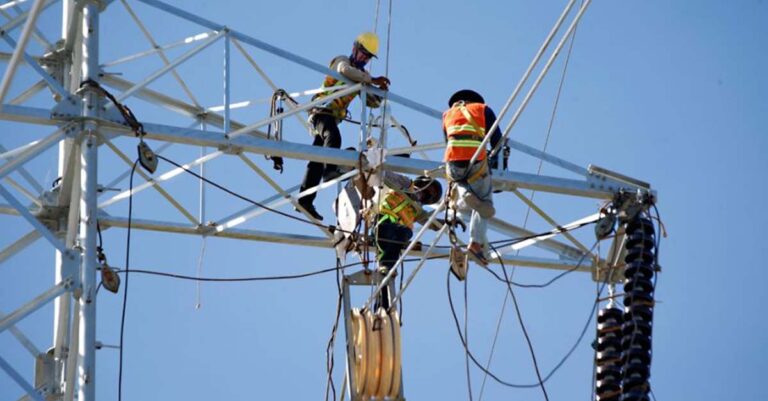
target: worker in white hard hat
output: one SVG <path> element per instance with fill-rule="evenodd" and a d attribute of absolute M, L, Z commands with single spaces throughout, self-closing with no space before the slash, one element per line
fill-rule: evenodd
<path fill-rule="evenodd" d="M 353 43 L 351 56 L 338 56 L 332 59 L 329 68 L 351 81 L 375 86 L 383 90 L 387 90 L 390 83 L 389 79 L 384 76 L 372 77 L 364 68 L 370 59 L 376 57 L 379 49 L 379 40 L 375 33 L 366 32 L 359 35 Z M 314 140 L 312 145 L 333 148 L 341 148 L 341 136 L 338 125 L 347 116 L 347 107 L 360 92 L 354 92 L 344 96 L 335 98 L 321 105 L 310 110 L 310 122 L 313 128 Z M 329 180 L 338 177 L 341 173 L 337 166 L 320 162 L 310 161 L 301 186 L 301 192 L 321 184 L 322 180 Z M 327 97 L 335 92 L 334 87 L 345 85 L 345 82 L 332 76 L 326 76 L 323 83 L 322 88 L 326 90 L 314 96 L 313 100 Z M 299 203 L 314 219 L 322 220 L 323 218 L 317 211 L 313 203 L 317 194 L 313 193 L 300 198 Z M 371 94 L 367 94 L 367 103 L 368 107 L 379 107 L 380 98 Z"/>

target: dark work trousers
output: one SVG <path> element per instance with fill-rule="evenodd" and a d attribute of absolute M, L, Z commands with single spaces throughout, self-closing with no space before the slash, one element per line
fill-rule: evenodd
<path fill-rule="evenodd" d="M 405 226 L 387 221 L 378 224 L 377 230 L 378 230 L 376 238 L 377 242 L 379 267 L 381 272 L 385 274 L 395 265 L 403 249 L 405 249 L 413 235 L 412 230 Z M 380 306 L 388 310 L 390 303 L 389 284 L 382 289 L 381 295 Z"/>
<path fill-rule="evenodd" d="M 312 124 L 316 134 L 312 145 L 339 149 L 341 146 L 341 135 L 335 117 L 325 114 L 313 114 Z M 301 186 L 300 191 L 304 191 L 320 184 L 323 178 L 326 173 L 333 172 L 337 169 L 336 165 L 310 161 L 307 166 L 306 173 Z M 312 193 L 301 198 L 300 202 L 312 204 L 316 197 L 316 193 Z"/>

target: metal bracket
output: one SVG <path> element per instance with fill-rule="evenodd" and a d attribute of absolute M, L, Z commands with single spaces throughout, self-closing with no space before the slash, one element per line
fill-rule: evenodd
<path fill-rule="evenodd" d="M 67 98 L 60 101 L 54 106 L 51 112 L 51 118 L 55 120 L 67 121 L 81 117 L 82 109 L 82 100 L 73 96 L 68 96 Z"/>
<path fill-rule="evenodd" d="M 588 173 L 586 179 L 590 187 L 594 189 L 610 191 L 616 193 L 623 189 L 627 189 L 640 190 L 644 192 L 651 192 L 651 185 L 643 181 L 594 165 L 590 164 L 587 169 Z"/>
<path fill-rule="evenodd" d="M 345 281 L 350 285 L 369 286 L 373 284 L 378 284 L 383 279 L 383 275 L 377 271 L 369 270 L 360 270 L 360 271 L 344 277 Z"/>
<path fill-rule="evenodd" d="M 219 145 L 218 149 L 226 154 L 233 155 L 238 155 L 242 153 L 243 152 L 243 148 L 239 146 L 236 146 L 231 144 L 228 144 L 220 146 Z"/>

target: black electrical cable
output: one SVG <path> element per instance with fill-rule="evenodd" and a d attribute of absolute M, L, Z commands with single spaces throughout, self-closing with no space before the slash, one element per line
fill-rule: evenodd
<path fill-rule="evenodd" d="M 123 299 L 120 328 L 119 351 L 118 395 L 118 401 L 122 401 L 122 392 L 124 336 L 128 295 L 129 274 L 130 270 L 130 250 L 133 196 L 133 184 L 136 168 L 139 161 L 137 159 L 132 166 L 129 182 L 128 217 L 126 247 L 125 278 Z"/>
<path fill-rule="evenodd" d="M 531 388 L 540 387 L 539 383 L 529 384 L 517 384 L 508 382 L 501 379 L 492 372 L 484 367 L 480 363 L 469 349 L 461 331 L 461 327 L 453 303 L 450 290 L 450 279 L 451 275 L 449 271 L 447 278 L 447 285 L 449 305 L 452 313 L 458 334 L 463 346 L 467 347 L 467 353 L 475 366 L 500 384 L 512 388 Z M 589 327 L 598 305 L 598 301 L 607 283 L 607 274 L 606 279 L 599 288 L 598 295 L 593 303 L 588 317 L 578 337 L 570 349 L 543 379 L 542 382 L 547 383 L 550 378 L 558 371 L 571 356 L 583 339 Z"/>
<path fill-rule="evenodd" d="M 158 159 L 165 161 L 199 179 L 237 198 L 269 211 L 297 221 L 312 225 L 325 229 L 351 234 L 353 234 L 353 232 L 343 230 L 335 226 L 321 224 L 316 222 L 295 216 L 288 213 L 277 210 L 247 197 L 225 187 L 161 155 L 157 155 Z M 505 240 L 492 241 L 492 244 L 498 244 L 501 246 L 511 245 L 526 240 L 554 234 L 567 232 L 595 223 L 595 221 L 583 223 L 570 229 L 560 228 L 541 233 L 523 237 Z M 383 239 L 381 241 L 394 243 L 407 244 L 401 241 L 387 240 Z M 436 245 L 435 248 L 446 249 L 451 246 L 442 246 Z"/>
<path fill-rule="evenodd" d="M 537 378 L 543 394 L 546 401 L 550 401 L 543 382 L 535 353 L 530 337 L 526 328 L 524 322 L 517 300 L 511 285 L 509 283 L 509 277 L 503 260 L 500 257 L 499 261 L 501 265 L 504 276 L 510 296 L 511 296 L 518 320 L 530 352 L 532 361 Z M 491 249 L 499 255 L 498 251 L 490 244 Z"/>
<path fill-rule="evenodd" d="M 338 296 L 336 310 L 336 315 L 331 334 L 326 349 L 327 377 L 325 400 L 328 401 L 330 395 L 332 400 L 336 400 L 336 390 L 334 381 L 332 376 L 335 362 L 334 359 L 333 349 L 338 328 L 341 313 L 343 297 L 343 293 L 340 280 L 341 280 L 340 272 L 341 268 L 340 258 L 336 258 L 336 263 L 337 267 L 336 272 L 336 283 L 338 291 Z"/>
<path fill-rule="evenodd" d="M 565 276 L 578 270 L 587 256 L 591 254 L 598 245 L 599 241 L 596 241 L 594 245 L 590 248 L 589 252 L 583 254 L 575 266 L 558 274 L 547 282 L 542 284 L 526 284 L 520 283 L 510 280 L 506 280 L 493 271 L 486 267 L 484 269 L 494 276 L 499 281 L 510 284 L 516 287 L 523 288 L 543 288 L 547 287 Z"/>
<path fill-rule="evenodd" d="M 469 315 L 468 306 L 468 277 L 466 277 L 464 281 L 464 306 L 465 310 L 464 317 L 464 333 L 467 344 L 468 342 L 468 319 L 469 321 L 468 313 Z M 467 384 L 467 388 L 469 397 L 469 401 L 473 401 L 471 379 L 469 359 L 469 356 L 467 351 L 469 347 L 465 347 L 465 365 Z"/>
<path fill-rule="evenodd" d="M 149 270 L 131 269 L 129 273 L 127 269 L 123 270 L 117 270 L 116 273 L 120 273 L 141 274 L 158 276 L 183 280 L 209 282 L 240 282 L 284 280 L 297 279 L 309 277 L 336 271 L 341 271 L 347 268 L 365 264 L 365 262 L 354 262 L 337 267 L 327 268 L 310 272 L 292 275 L 270 276 L 249 277 L 229 278 L 205 277 L 200 277 L 183 275 Z M 427 258 L 430 260 L 448 258 L 443 255 L 434 256 Z M 408 262 L 419 261 L 421 258 L 410 258 L 403 261 Z"/>

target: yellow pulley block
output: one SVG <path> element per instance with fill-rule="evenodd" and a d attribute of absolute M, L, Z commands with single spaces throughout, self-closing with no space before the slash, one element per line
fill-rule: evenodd
<path fill-rule="evenodd" d="M 381 352 L 380 335 L 374 326 L 376 318 L 370 310 L 365 311 L 367 347 L 366 363 L 367 367 L 366 382 L 362 392 L 363 396 L 370 397 L 377 394 L 378 390 L 381 373 Z"/>
<path fill-rule="evenodd" d="M 389 395 L 392 384 L 392 378 L 394 358 L 393 351 L 394 345 L 391 320 L 384 308 L 379 308 L 375 317 L 377 320 L 377 330 L 379 335 L 381 347 L 381 365 L 378 390 L 374 397 L 381 399 L 385 396 Z"/>
<path fill-rule="evenodd" d="M 353 308 L 350 316 L 352 331 L 352 353 L 354 376 L 356 380 L 354 384 L 354 390 L 356 394 L 361 394 L 365 386 L 367 375 L 367 336 L 366 319 L 359 309 Z"/>
<path fill-rule="evenodd" d="M 352 366 L 355 380 L 352 384 L 355 394 L 363 399 L 373 399 L 377 400 L 394 399 L 399 395 L 401 383 L 401 354 L 400 321 L 398 311 L 387 313 L 385 309 L 379 308 L 375 313 L 369 310 L 362 311 L 354 307 L 350 315 Z"/>
<path fill-rule="evenodd" d="M 399 395 L 401 380 L 401 348 L 400 325 L 399 313 L 395 310 L 392 310 L 389 315 L 391 321 L 391 325 L 393 340 L 393 353 L 392 378 L 392 385 L 388 396 L 393 399 Z"/>

